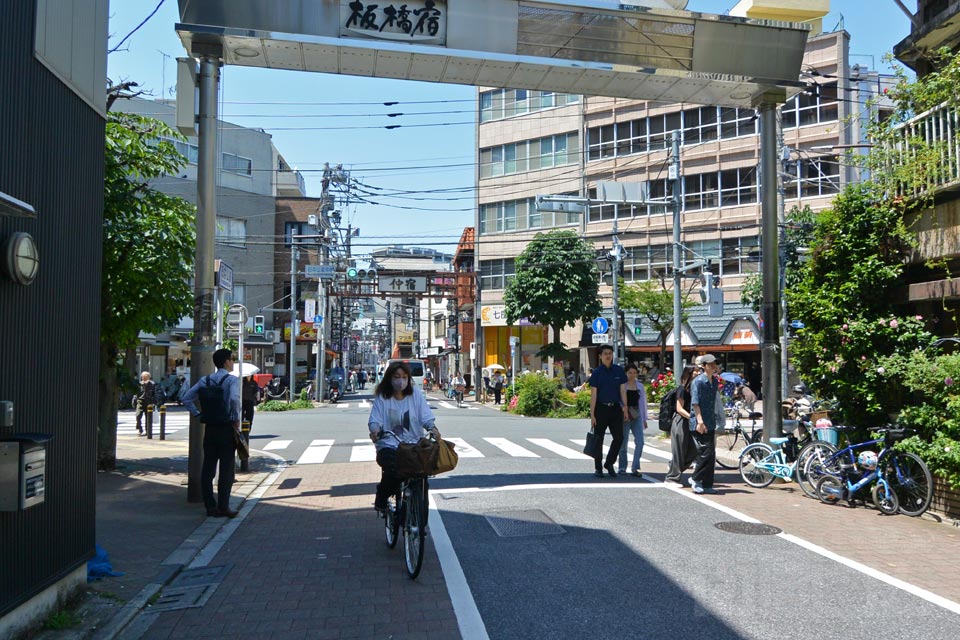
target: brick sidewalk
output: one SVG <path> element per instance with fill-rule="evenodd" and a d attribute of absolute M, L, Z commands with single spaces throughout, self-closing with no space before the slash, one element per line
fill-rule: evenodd
<path fill-rule="evenodd" d="M 402 541 L 392 550 L 385 546 L 382 523 L 372 510 L 372 497 L 380 469 L 374 463 L 307 465 L 288 469 L 266 494 L 209 566 L 234 565 L 204 607 L 160 613 L 143 638 L 158 640 L 170 638 L 229 637 L 233 640 L 390 637 L 397 640 L 411 638 L 446 640 L 460 637 L 456 620 L 437 558 L 429 537 L 422 572 L 416 581 L 409 580 L 403 567 Z M 420 603 L 434 603 L 426 612 Z"/>
<path fill-rule="evenodd" d="M 712 500 L 829 550 L 956 602 L 960 604 L 960 528 L 924 518 L 913 518 L 900 515 L 885 516 L 871 506 L 850 508 L 844 505 L 827 505 L 806 497 L 795 483 L 775 483 L 764 489 L 755 489 L 744 484 L 737 473 L 717 471 L 717 486 L 722 495 L 711 496 Z"/>

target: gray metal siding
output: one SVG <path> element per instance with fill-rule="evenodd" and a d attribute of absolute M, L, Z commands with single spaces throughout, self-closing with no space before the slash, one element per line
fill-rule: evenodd
<path fill-rule="evenodd" d="M 15 402 L 15 431 L 52 433 L 55 437 L 47 449 L 46 502 L 21 512 L 0 512 L 0 616 L 9 611 L 85 562 L 93 551 L 95 531 L 96 437 L 101 242 L 103 191 L 104 120 L 33 57 L 35 1 L 15 0 L 4 3 L 0 38 L 0 190 L 30 204 L 38 211 L 35 219 L 0 216 L 0 241 L 16 230 L 31 233 L 39 246 L 40 270 L 36 281 L 26 288 L 0 278 L 0 399 Z"/>

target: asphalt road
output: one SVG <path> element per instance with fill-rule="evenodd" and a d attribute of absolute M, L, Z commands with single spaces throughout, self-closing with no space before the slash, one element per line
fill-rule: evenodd
<path fill-rule="evenodd" d="M 910 592 L 862 573 L 787 536 L 734 533 L 717 528 L 718 523 L 744 524 L 737 516 L 683 488 L 659 483 L 666 468 L 665 446 L 649 431 L 643 466 L 645 478 L 594 479 L 592 461 L 579 454 L 587 421 L 524 418 L 500 413 L 488 407 L 457 408 L 452 402 L 431 398 L 442 435 L 455 441 L 462 457 L 455 472 L 430 481 L 435 510 L 430 523 L 448 582 L 455 569 L 462 572 L 468 588 L 459 593 L 483 621 L 466 629 L 465 637 L 515 639 L 611 637 L 634 638 L 760 639 L 839 638 L 846 640 L 885 638 L 950 639 L 958 637 L 960 616 Z M 348 395 L 341 404 L 310 411 L 257 414 L 252 433 L 252 448 L 270 451 L 294 464 L 369 463 L 373 456 L 366 428 L 370 396 Z M 444 532 L 451 542 L 448 553 L 440 549 Z M 837 511 L 824 510 L 825 517 L 836 517 Z M 187 437 L 185 428 L 170 437 Z"/>

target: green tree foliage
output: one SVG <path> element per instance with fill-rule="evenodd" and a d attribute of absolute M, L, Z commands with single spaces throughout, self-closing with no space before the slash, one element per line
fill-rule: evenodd
<path fill-rule="evenodd" d="M 784 258 L 784 280 L 786 289 L 791 289 L 798 283 L 802 276 L 800 266 L 804 257 L 797 249 L 809 249 L 813 238 L 814 222 L 817 216 L 808 205 L 802 208 L 794 207 L 787 215 L 781 233 L 780 249 Z M 741 291 L 741 303 L 752 308 L 754 312 L 759 312 L 762 304 L 762 274 L 758 272 L 746 277 Z M 791 316 L 795 317 L 791 309 Z"/>
<path fill-rule="evenodd" d="M 924 328 L 921 318 L 899 316 L 895 307 L 893 289 L 897 285 L 912 244 L 912 237 L 905 225 L 903 207 L 867 187 L 855 185 L 836 198 L 832 208 L 821 213 L 817 221 L 811 260 L 802 267 L 800 280 L 786 292 L 792 315 L 803 320 L 805 328 L 799 331 L 791 347 L 791 356 L 807 382 L 818 395 L 838 398 L 841 420 L 862 426 L 871 426 L 886 422 L 888 414 L 900 410 L 903 396 L 899 380 L 886 379 L 878 369 L 879 358 L 896 355 L 905 356 L 930 344 L 933 338 Z"/>
<path fill-rule="evenodd" d="M 139 332 L 159 333 L 191 311 L 193 295 L 189 287 L 195 248 L 195 207 L 183 199 L 165 194 L 151 187 L 150 182 L 165 175 L 175 175 L 187 162 L 168 139 L 182 139 L 180 135 L 162 122 L 144 116 L 122 113 L 109 113 L 106 128 L 105 189 L 103 225 L 103 253 L 101 299 L 101 342 L 98 462 L 101 468 L 112 468 L 115 464 L 118 358 L 123 350 L 136 346 Z"/>
<path fill-rule="evenodd" d="M 556 230 L 545 233 L 539 233 L 516 259 L 516 276 L 507 283 L 503 296 L 508 324 L 515 324 L 521 317 L 553 329 L 553 341 L 538 352 L 537 356 L 563 358 L 568 355 L 567 349 L 560 340 L 560 332 L 564 326 L 574 326 L 578 320 L 586 321 L 602 312 L 598 293 L 599 285 L 595 251 L 592 244 L 570 230 Z"/>
<path fill-rule="evenodd" d="M 646 280 L 636 284 L 629 284 L 621 283 L 619 290 L 619 306 L 621 310 L 644 317 L 653 329 L 660 334 L 660 363 L 666 363 L 667 338 L 674 326 L 674 295 L 672 290 L 668 290 L 663 281 Z M 682 309 L 682 320 L 685 321 L 690 315 L 685 311 L 696 304 L 685 295 L 682 295 L 681 303 Z"/>

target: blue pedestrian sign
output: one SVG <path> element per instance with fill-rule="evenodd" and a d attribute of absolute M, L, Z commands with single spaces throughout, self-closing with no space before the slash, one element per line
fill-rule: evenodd
<path fill-rule="evenodd" d="M 315 315 L 313 319 L 313 323 L 316 324 L 321 324 L 323 319 L 322 315 Z"/>
<path fill-rule="evenodd" d="M 605 318 L 599 317 L 593 320 L 592 325 L 593 332 L 597 334 L 603 334 L 607 332 L 609 328 L 609 323 Z"/>

